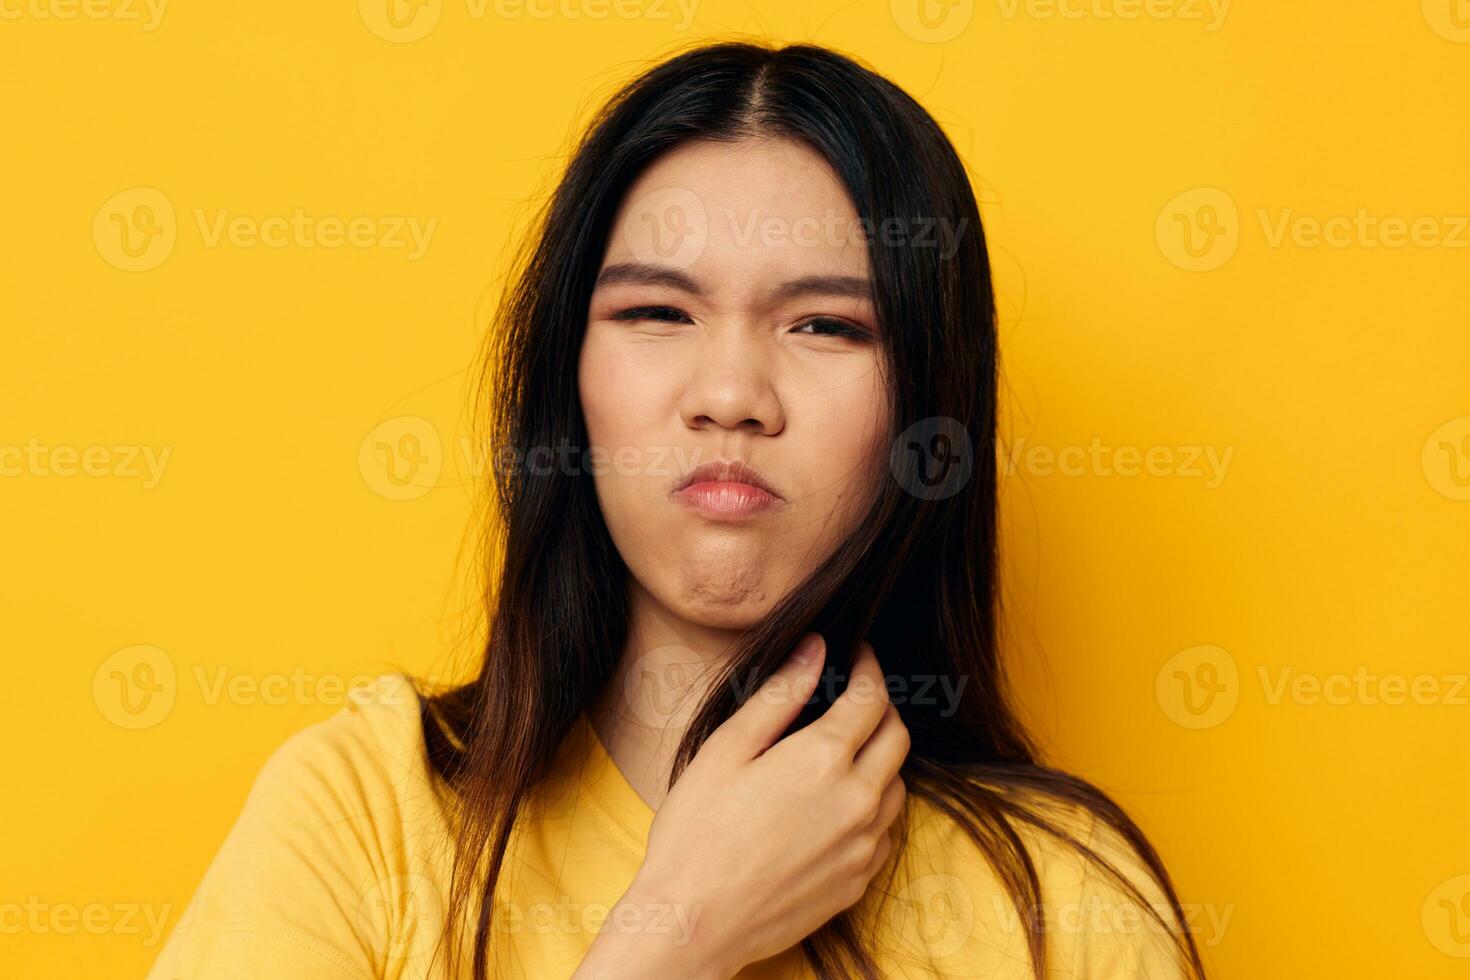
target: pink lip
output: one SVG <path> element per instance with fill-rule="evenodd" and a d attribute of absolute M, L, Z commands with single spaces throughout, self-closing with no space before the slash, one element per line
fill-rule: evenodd
<path fill-rule="evenodd" d="M 716 460 L 702 464 L 684 476 L 671 494 L 675 501 L 712 520 L 732 521 L 747 518 L 773 507 L 782 499 L 755 468 L 741 461 Z"/>
<path fill-rule="evenodd" d="M 693 484 L 674 493 L 675 499 L 713 519 L 737 519 L 752 515 L 773 506 L 779 498 L 760 488 L 748 483 L 725 481 L 707 481 Z"/>

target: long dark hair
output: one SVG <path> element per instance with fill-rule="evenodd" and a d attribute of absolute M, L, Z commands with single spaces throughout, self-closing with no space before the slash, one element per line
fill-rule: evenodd
<path fill-rule="evenodd" d="M 1045 943 L 1040 879 L 1017 828 L 1029 825 L 1075 847 L 1165 923 L 1125 875 L 1031 798 L 1080 807 L 1135 847 L 1181 923 L 1185 920 L 1163 863 L 1133 821 L 1106 794 L 1079 778 L 1043 766 L 1008 702 L 998 644 L 996 432 L 997 344 L 994 299 L 981 220 L 965 167 L 932 117 L 898 87 L 847 57 L 809 44 L 778 48 L 731 42 L 697 47 L 656 65 L 617 93 L 590 124 L 518 257 L 488 343 L 488 402 L 480 411 L 493 452 L 520 464 L 495 467 L 486 540 L 488 636 L 478 677 L 463 686 L 424 693 L 423 728 L 433 769 L 452 787 L 459 828 L 446 938 L 452 965 L 469 930 L 467 909 L 477 905 L 472 977 L 485 980 L 494 892 L 514 824 L 575 721 L 610 681 L 628 635 L 627 571 L 604 524 L 590 475 L 575 468 L 524 465 L 538 447 L 587 447 L 576 387 L 578 356 L 594 281 L 617 208 L 633 180 L 658 156 L 683 141 L 777 137 L 801 141 L 830 162 L 866 228 L 869 264 L 891 382 L 892 433 L 910 432 L 914 446 L 966 457 L 967 477 L 936 491 L 923 453 L 902 444 L 867 516 L 828 559 L 735 643 L 678 748 L 670 785 L 712 732 L 740 706 L 740 692 L 769 674 L 809 629 L 824 634 L 830 666 L 847 671 L 857 640 L 870 640 L 888 676 L 964 679 L 957 701 L 915 698 L 898 705 L 913 740 L 903 774 L 910 796 L 926 799 L 962 827 L 997 873 L 1024 924 L 1035 977 L 1043 978 Z M 819 978 L 879 977 L 850 909 L 804 940 L 801 947 Z M 1203 978 L 1200 956 L 1188 931 L 1168 926 L 1189 973 Z M 921 246 L 925 221 L 962 231 L 947 248 Z M 826 706 L 818 696 L 796 723 L 802 725 Z"/>

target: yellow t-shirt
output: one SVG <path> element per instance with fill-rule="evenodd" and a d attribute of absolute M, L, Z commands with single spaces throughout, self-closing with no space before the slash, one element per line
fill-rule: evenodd
<path fill-rule="evenodd" d="M 390 674 L 352 693 L 340 712 L 289 737 L 263 765 L 241 813 L 149 973 L 151 980 L 350 980 L 426 978 L 447 980 L 443 957 L 433 955 L 443 926 L 452 850 L 449 810 L 425 758 L 417 697 L 403 675 Z M 547 783 L 535 818 L 518 823 L 495 899 L 490 975 L 503 978 L 567 978 L 583 956 L 641 864 L 654 812 L 622 776 L 583 714 L 562 747 L 556 777 Z M 879 914 L 883 941 L 871 950 L 886 978 L 973 977 L 988 980 L 1031 980 L 1024 930 L 992 871 L 959 827 L 911 795 L 910 851 Z M 1094 980 L 1172 980 L 1181 976 L 1167 935 L 1128 897 L 1069 849 L 1023 826 L 1045 893 L 1049 977 Z M 1164 897 L 1120 838 L 1079 810 L 1075 826 L 1092 847 L 1110 858 L 1162 912 Z M 781 955 L 745 967 L 737 980 L 805 980 L 813 975 L 795 946 Z M 619 927 L 663 929 L 675 939 L 688 935 L 690 915 L 650 909 Z"/>

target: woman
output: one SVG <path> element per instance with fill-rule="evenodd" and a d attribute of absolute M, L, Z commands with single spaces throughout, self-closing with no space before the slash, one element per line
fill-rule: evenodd
<path fill-rule="evenodd" d="M 392 674 L 277 750 L 153 971 L 153 977 L 921 977 L 1203 977 L 1168 874 L 1134 823 L 1097 788 L 1041 765 L 1006 700 L 996 633 L 996 320 L 980 216 L 962 164 L 935 122 L 905 93 L 852 61 L 820 48 L 722 44 L 695 49 L 657 66 L 616 95 L 587 131 L 522 257 L 493 334 L 490 434 L 498 454 L 487 646 L 476 679 L 435 691 Z"/>

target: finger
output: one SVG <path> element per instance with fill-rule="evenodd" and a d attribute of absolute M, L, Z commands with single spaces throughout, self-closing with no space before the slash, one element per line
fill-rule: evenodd
<path fill-rule="evenodd" d="M 863 875 L 870 880 L 881 870 L 888 858 L 893 848 L 893 838 L 891 833 L 885 829 L 872 856 L 863 869 Z"/>
<path fill-rule="evenodd" d="M 874 786 L 885 786 L 901 768 L 909 752 L 911 741 L 909 733 L 896 707 L 889 704 L 878 727 L 859 750 L 854 762 L 854 772 Z"/>
<path fill-rule="evenodd" d="M 847 686 L 822 716 L 807 729 L 822 727 L 824 734 L 838 738 L 854 757 L 882 721 L 889 702 L 883 675 L 871 645 L 862 640 L 858 645 Z"/>
<path fill-rule="evenodd" d="M 902 810 L 907 797 L 906 785 L 901 776 L 895 775 L 886 786 L 880 800 L 878 812 L 868 829 L 872 831 L 887 831 Z"/>
<path fill-rule="evenodd" d="M 825 658 L 825 642 L 819 633 L 807 633 L 786 659 L 763 683 L 759 689 L 717 729 L 715 734 L 724 739 L 747 761 L 760 755 L 778 740 L 797 717 L 814 690 Z"/>

